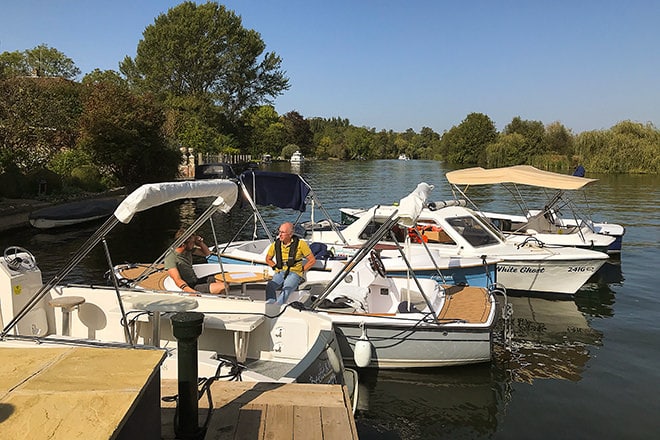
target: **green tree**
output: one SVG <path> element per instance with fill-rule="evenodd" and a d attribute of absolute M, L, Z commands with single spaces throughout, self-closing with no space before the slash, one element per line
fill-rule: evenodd
<path fill-rule="evenodd" d="M 243 119 L 249 133 L 249 142 L 251 154 L 256 157 L 260 156 L 261 154 L 268 153 L 277 155 L 286 144 L 286 136 L 285 127 L 279 116 L 272 105 L 264 105 L 262 106 L 252 107 L 244 112 Z"/>
<path fill-rule="evenodd" d="M 554 122 L 546 126 L 543 142 L 545 151 L 569 156 L 573 154 L 574 146 L 573 147 L 574 137 L 570 130 L 569 130 L 562 124 L 558 122 Z"/>
<path fill-rule="evenodd" d="M 112 82 L 101 82 L 86 85 L 84 96 L 84 111 L 81 117 L 81 136 L 79 145 L 105 173 L 109 175 L 122 185 L 134 187 L 140 184 L 174 179 L 177 173 L 180 156 L 179 151 L 167 145 L 161 129 L 165 119 L 163 112 L 150 95 L 137 94 Z"/>
<path fill-rule="evenodd" d="M 107 82 L 113 83 L 120 87 L 124 87 L 128 88 L 129 86 L 128 82 L 121 76 L 119 72 L 112 70 L 107 70 L 103 71 L 97 68 L 83 77 L 82 82 L 83 85 L 87 85 L 96 83 Z"/>
<path fill-rule="evenodd" d="M 544 153 L 543 147 L 543 143 L 545 135 L 545 129 L 544 124 L 540 121 L 533 121 L 523 120 L 517 115 L 504 129 L 504 134 L 512 134 L 517 133 L 522 135 L 525 139 L 525 144 L 519 150 L 519 164 L 531 163 L 533 157 Z"/>
<path fill-rule="evenodd" d="M 305 155 L 311 154 L 313 149 L 313 134 L 310 127 L 310 123 L 301 115 L 295 111 L 290 111 L 282 116 L 280 119 L 283 124 L 286 134 L 286 142 L 289 143 L 298 145 L 300 147 L 300 151 Z"/>
<path fill-rule="evenodd" d="M 126 57 L 120 65 L 120 71 L 135 85 L 168 98 L 187 95 L 208 96 L 210 100 L 220 106 L 229 121 L 237 121 L 243 109 L 269 102 L 289 88 L 289 82 L 281 68 L 281 58 L 272 52 L 264 52 L 266 46 L 258 32 L 243 28 L 240 16 L 213 1 L 200 5 L 186 1 L 158 16 L 143 32 L 143 39 L 138 43 L 136 59 Z"/>
<path fill-rule="evenodd" d="M 518 164 L 520 155 L 519 154 L 520 149 L 525 147 L 526 139 L 521 133 L 506 134 L 502 133 L 499 137 L 497 142 L 489 145 L 486 149 L 486 165 L 490 168 L 510 166 Z"/>
<path fill-rule="evenodd" d="M 80 74 L 80 69 L 76 67 L 73 61 L 61 52 L 44 44 L 21 52 L 5 52 L 0 55 L 0 79 L 18 76 L 57 77 L 68 79 L 73 79 Z"/>
<path fill-rule="evenodd" d="M 486 159 L 486 147 L 497 140 L 497 132 L 494 124 L 488 116 L 480 113 L 470 113 L 458 126 L 454 126 L 442 136 L 441 142 L 441 146 L 446 158 L 450 163 L 459 164 L 474 164 L 485 163 Z"/>
<path fill-rule="evenodd" d="M 0 168 L 15 167 L 24 172 L 34 168 L 45 168 L 54 156 L 63 149 L 72 148 L 76 143 L 78 121 L 81 111 L 79 84 L 60 78 L 16 77 L 0 82 Z"/>

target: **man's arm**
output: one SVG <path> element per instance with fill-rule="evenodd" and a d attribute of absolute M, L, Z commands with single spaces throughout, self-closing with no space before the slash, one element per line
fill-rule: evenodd
<path fill-rule="evenodd" d="M 210 249 L 208 247 L 201 236 L 196 236 L 195 240 L 195 244 L 196 246 L 194 251 L 193 252 L 194 254 L 206 257 L 210 255 L 211 253 Z"/>
<path fill-rule="evenodd" d="M 308 245 L 304 246 L 308 252 L 308 254 L 304 256 L 306 260 L 306 262 L 304 266 L 303 267 L 303 272 L 307 272 L 315 263 L 316 259 L 314 255 Z"/>
<path fill-rule="evenodd" d="M 168 269 L 168 274 L 173 280 L 177 286 L 186 292 L 192 293 L 196 292 L 194 288 L 190 286 L 182 279 L 178 270 L 175 266 L 172 268 Z"/>

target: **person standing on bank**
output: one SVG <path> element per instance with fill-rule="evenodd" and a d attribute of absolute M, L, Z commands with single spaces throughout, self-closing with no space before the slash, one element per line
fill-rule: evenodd
<path fill-rule="evenodd" d="M 203 238 L 196 235 L 191 235 L 178 247 L 166 255 L 164 262 L 165 268 L 177 286 L 185 292 L 194 293 L 200 292 L 202 293 L 219 294 L 225 291 L 227 286 L 222 282 L 217 282 L 213 275 L 200 279 L 196 275 L 193 268 L 193 254 L 206 257 L 211 253 Z M 187 231 L 182 228 L 178 230 L 174 237 L 178 239 Z"/>
<path fill-rule="evenodd" d="M 294 235 L 294 225 L 288 221 L 280 225 L 278 232 L 279 236 L 269 247 L 266 258 L 266 262 L 275 272 L 273 278 L 267 283 L 266 290 L 266 298 L 267 302 L 275 302 L 276 298 L 278 304 L 284 304 L 289 296 L 299 285 L 304 279 L 304 275 L 314 264 L 316 260 L 307 243 L 303 240 Z M 281 288 L 282 293 L 278 298 L 276 295 Z M 304 266 L 303 259 L 305 260 Z"/>

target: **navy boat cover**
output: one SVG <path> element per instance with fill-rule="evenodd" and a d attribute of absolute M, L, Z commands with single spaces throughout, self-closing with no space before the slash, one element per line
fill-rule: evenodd
<path fill-rule="evenodd" d="M 297 174 L 278 172 L 253 170 L 243 172 L 240 176 L 240 180 L 247 190 L 255 204 L 263 206 L 271 205 L 281 208 L 287 208 L 296 210 L 302 212 L 306 211 L 306 198 L 310 191 L 309 187 Z"/>

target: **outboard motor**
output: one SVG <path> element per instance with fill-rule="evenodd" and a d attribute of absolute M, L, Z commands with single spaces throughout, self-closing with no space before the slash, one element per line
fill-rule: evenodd
<path fill-rule="evenodd" d="M 27 250 L 17 246 L 10 246 L 4 251 L 4 255 L 0 259 L 0 327 L 3 328 L 30 300 L 43 285 L 41 272 L 37 266 L 34 256 Z M 50 311 L 52 325 L 54 325 L 54 313 L 49 308 L 46 296 L 31 310 L 24 317 L 14 328 L 12 333 L 28 336 L 43 336 L 49 333 L 49 321 L 48 316 Z"/>

